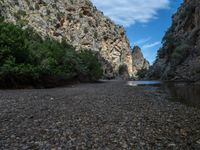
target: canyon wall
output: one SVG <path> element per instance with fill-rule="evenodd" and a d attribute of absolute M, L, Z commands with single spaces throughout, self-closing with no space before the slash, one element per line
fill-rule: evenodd
<path fill-rule="evenodd" d="M 124 64 L 127 65 L 129 75 L 132 75 L 133 71 L 131 50 L 130 45 L 123 27 L 115 24 L 111 21 L 108 17 L 104 16 L 102 12 L 98 11 L 96 7 L 88 0 L 0 0 L 0 15 L 3 16 L 6 21 L 14 23 L 19 25 L 23 28 L 31 27 L 32 28 L 43 37 L 50 37 L 59 40 L 59 41 L 64 40 L 73 45 L 77 50 L 84 49 L 90 49 L 99 54 L 99 58 L 103 65 L 104 75 L 108 77 L 113 77 L 118 75 L 119 66 Z"/>
<path fill-rule="evenodd" d="M 172 25 L 166 33 L 163 39 L 163 47 L 158 51 L 158 55 L 156 60 L 154 64 L 151 68 L 147 76 L 152 79 L 174 80 L 193 81 L 200 81 L 200 0 L 185 0 L 184 2 L 178 10 L 172 17 L 173 21 Z"/>

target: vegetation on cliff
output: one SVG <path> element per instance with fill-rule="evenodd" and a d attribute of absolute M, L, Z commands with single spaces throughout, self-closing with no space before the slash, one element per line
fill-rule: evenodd
<path fill-rule="evenodd" d="M 119 64 L 126 64 L 128 68 L 129 75 L 133 74 L 132 73 L 132 65 L 131 50 L 129 41 L 122 26 L 117 25 L 94 6 L 90 0 L 36 0 L 32 1 L 28 0 L 0 0 L 0 16 L 4 17 L 6 21 L 18 24 L 24 28 L 29 27 L 33 28 L 35 32 L 40 34 L 43 37 L 47 36 L 60 41 L 62 39 L 64 39 L 78 50 L 86 49 L 90 49 L 95 52 L 99 52 L 99 57 L 103 58 L 101 60 L 104 75 L 108 78 L 113 78 L 118 76 Z"/>
<path fill-rule="evenodd" d="M 172 17 L 173 21 L 171 26 L 166 33 L 163 39 L 163 45 L 158 52 L 157 58 L 153 66 L 148 73 L 148 77 L 153 79 L 157 78 L 165 80 L 171 80 L 190 81 L 194 81 L 196 82 L 200 80 L 200 62 L 199 64 L 200 56 L 200 6 L 200 0 L 193 0 L 191 1 L 185 1 L 178 10 Z"/>
<path fill-rule="evenodd" d="M 30 29 L 23 30 L 19 27 L 13 24 L 1 21 L 0 24 L 0 77 L 1 87 L 8 87 L 25 86 L 29 85 L 34 86 L 54 86 L 54 84 L 64 83 L 64 81 L 80 80 L 83 81 L 94 81 L 98 79 L 102 76 L 102 72 L 101 65 L 96 56 L 93 52 L 89 50 L 75 51 L 75 48 L 63 41 L 61 43 L 50 38 L 43 39 L 36 33 Z"/>
<path fill-rule="evenodd" d="M 147 73 L 148 73 L 148 69 L 142 69 L 138 71 L 136 75 L 137 75 L 138 79 L 144 79 Z"/>
<path fill-rule="evenodd" d="M 168 29 L 168 30 L 163 38 L 163 43 L 164 47 L 159 50 L 158 53 L 158 58 L 162 58 L 166 57 L 173 67 L 174 66 L 181 64 L 189 55 L 193 45 L 192 41 L 187 39 L 181 39 L 181 37 L 175 37 L 174 32 L 174 25 L 172 25 L 172 27 Z"/>

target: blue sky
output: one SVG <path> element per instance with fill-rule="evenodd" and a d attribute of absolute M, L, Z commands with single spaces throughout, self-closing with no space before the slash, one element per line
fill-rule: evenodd
<path fill-rule="evenodd" d="M 143 53 L 146 59 L 152 64 L 156 57 L 157 51 L 161 46 L 162 37 L 163 37 L 166 30 L 170 27 L 171 23 L 171 16 L 175 13 L 177 9 L 184 0 L 100 0 L 91 0 L 94 4 L 99 10 L 103 11 L 105 15 L 109 17 L 116 23 L 124 26 L 126 30 L 127 35 L 131 44 L 131 46 L 138 45 L 142 48 Z"/>

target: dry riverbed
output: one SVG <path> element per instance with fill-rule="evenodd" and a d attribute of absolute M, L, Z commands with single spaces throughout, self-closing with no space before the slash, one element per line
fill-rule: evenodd
<path fill-rule="evenodd" d="M 105 83 L 85 84 L 76 85 L 64 88 L 24 90 L 0 90 L 0 149 L 4 150 L 21 149 L 74 149 L 98 149 L 102 150 L 111 149 L 115 150 L 120 149 L 152 150 L 175 149 L 179 150 L 200 149 L 200 110 L 196 108 L 188 107 L 179 103 L 167 101 L 167 96 L 161 89 L 154 87 L 132 87 L 127 85 L 126 82 L 114 81 L 110 81 Z"/>

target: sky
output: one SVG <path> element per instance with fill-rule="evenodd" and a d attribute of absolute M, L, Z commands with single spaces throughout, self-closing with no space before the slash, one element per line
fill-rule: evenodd
<path fill-rule="evenodd" d="M 124 26 L 125 30 L 130 42 L 131 46 L 137 45 L 141 47 L 144 56 L 151 64 L 155 61 L 156 57 L 157 51 L 162 45 L 162 39 L 165 33 L 170 26 L 172 20 L 171 18 L 183 1 L 184 0 L 91 0 L 95 6 L 107 16 L 110 18 L 117 24 Z"/>

